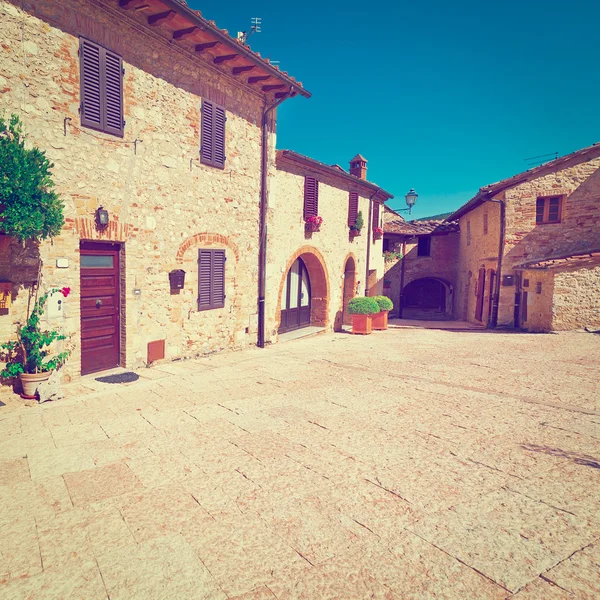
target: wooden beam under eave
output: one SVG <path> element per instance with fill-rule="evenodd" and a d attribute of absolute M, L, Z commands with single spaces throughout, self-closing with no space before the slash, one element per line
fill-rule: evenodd
<path fill-rule="evenodd" d="M 264 81 L 269 79 L 272 77 L 269 75 L 264 75 L 260 76 L 256 76 L 250 77 L 248 79 L 248 83 L 251 84 L 257 83 L 261 81 Z"/>
<path fill-rule="evenodd" d="M 174 19 L 177 13 L 173 10 L 163 12 L 148 16 L 148 25 L 155 26 L 165 22 L 168 22 Z"/>
<path fill-rule="evenodd" d="M 283 84 L 275 84 L 271 85 L 266 85 L 262 87 L 263 92 L 268 92 L 284 88 L 286 86 Z"/>
<path fill-rule="evenodd" d="M 221 42 L 218 41 L 211 41 L 213 42 L 209 42 L 198 44 L 195 47 L 195 51 L 198 53 L 204 52 L 206 50 L 212 48 L 216 46 Z"/>
<path fill-rule="evenodd" d="M 200 31 L 200 28 L 196 26 L 191 27 L 179 30 L 173 32 L 173 40 L 183 40 L 191 36 Z"/>
<path fill-rule="evenodd" d="M 291 93 L 288 91 L 284 92 L 277 92 L 273 95 L 278 99 L 285 98 Z"/>
<path fill-rule="evenodd" d="M 145 4 L 145 0 L 119 0 L 119 7 L 126 10 L 137 8 L 139 6 Z"/>
<path fill-rule="evenodd" d="M 224 62 L 232 60 L 238 57 L 238 55 L 236 54 L 233 54 L 229 55 L 224 55 L 218 56 L 214 58 L 214 63 L 216 64 L 220 64 Z"/>
<path fill-rule="evenodd" d="M 235 67 L 232 70 L 232 74 L 235 75 L 239 75 L 239 74 L 253 70 L 255 67 L 255 65 L 247 65 L 243 66 Z"/>

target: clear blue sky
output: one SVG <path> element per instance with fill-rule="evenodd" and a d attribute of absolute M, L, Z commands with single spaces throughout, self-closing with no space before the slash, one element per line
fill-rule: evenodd
<path fill-rule="evenodd" d="M 309 0 L 300 3 L 232 0 L 221 4 L 190 0 L 188 4 L 232 34 L 248 28 L 252 16 L 263 18 L 263 32 L 250 38 L 250 47 L 273 60 L 280 60 L 280 67 L 301 81 L 314 96 L 310 99 L 297 98 L 284 102 L 279 112 L 278 147 L 294 150 L 329 164 L 338 163 L 345 167 L 357 151 L 369 160 L 368 178 L 396 196 L 388 205 L 405 208 L 404 195 L 411 186 L 420 194 L 413 218 L 449 211 L 464 203 L 482 186 L 530 168 L 525 158 L 556 152 L 563 155 L 600 140 L 600 79 L 598 61 L 600 2 L 576 0 L 566 3 L 555 0 L 507 0 L 499 2 L 433 0 L 428 2 Z"/>

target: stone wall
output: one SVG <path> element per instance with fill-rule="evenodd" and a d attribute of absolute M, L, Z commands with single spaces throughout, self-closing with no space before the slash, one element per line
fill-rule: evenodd
<path fill-rule="evenodd" d="M 500 231 L 500 206 L 496 203 L 488 202 L 481 205 L 460 218 L 459 222 L 460 230 L 458 249 L 458 258 L 457 281 L 454 305 L 454 312 L 455 318 L 472 322 L 480 322 L 475 319 L 479 273 L 481 268 L 485 268 L 486 276 L 483 304 L 484 308 L 482 322 L 487 323 L 489 315 L 490 297 L 490 289 L 489 282 L 493 272 L 497 271 L 497 261 Z M 487 219 L 487 233 L 484 233 L 484 224 Z"/>
<path fill-rule="evenodd" d="M 61 235 L 35 249 L 11 245 L 10 258 L 0 261 L 0 278 L 14 281 L 14 306 L 0 314 L 0 338 L 7 339 L 26 312 L 27 292 L 31 285 L 30 264 L 38 251 L 43 265 L 41 287 L 68 286 L 73 290 L 60 320 L 53 323 L 72 335 L 75 349 L 65 371 L 71 376 L 80 373 L 79 328 L 79 240 L 111 240 L 121 243 L 124 261 L 122 314 L 123 366 L 138 367 L 145 364 L 148 341 L 166 339 L 167 358 L 188 357 L 229 348 L 240 348 L 256 342 L 259 198 L 262 97 L 195 58 L 171 47 L 164 40 L 122 19 L 111 3 L 74 0 L 66 7 L 52 0 L 13 3 L 0 1 L 0 38 L 2 42 L 2 70 L 0 74 L 0 109 L 21 116 L 29 141 L 45 151 L 54 165 L 55 185 L 65 204 L 66 225 Z M 124 62 L 124 106 L 126 125 L 123 139 L 80 127 L 79 115 L 79 35 L 90 38 L 121 54 Z M 197 312 L 197 252 L 200 247 L 226 248 L 226 301 L 224 309 Z M 199 164 L 200 107 L 203 96 L 225 106 L 227 114 L 225 170 Z M 187 270 L 185 289 L 178 294 L 170 294 L 168 272 L 179 267 Z M 100 205 L 109 211 L 111 226 L 101 232 L 94 227 L 94 213 Z M 56 268 L 57 258 L 68 258 L 69 268 Z"/>
<path fill-rule="evenodd" d="M 276 168 L 270 172 L 269 214 L 268 219 L 267 289 L 273 291 L 267 297 L 266 307 L 267 339 L 275 343 L 280 322 L 281 298 L 284 281 L 288 271 L 296 258 L 301 257 L 307 265 L 312 286 L 313 306 L 318 308 L 318 314 L 313 314 L 313 323 L 330 329 L 340 329 L 343 319 L 344 276 L 347 265 L 354 266 L 354 286 L 346 284 L 346 289 L 358 287 L 359 294 L 365 294 L 367 244 L 371 244 L 371 267 L 382 266 L 376 273 L 378 282 L 382 287 L 383 261 L 381 249 L 382 242 L 368 239 L 369 196 L 363 191 L 359 191 L 359 211 L 363 212 L 364 224 L 361 236 L 349 239 L 348 216 L 348 200 L 350 190 L 359 190 L 361 186 L 354 186 L 346 179 L 315 171 L 290 159 L 278 158 Z M 319 214 L 324 220 L 319 232 L 306 233 L 303 216 L 305 175 L 319 179 Z"/>
<path fill-rule="evenodd" d="M 532 332 L 541 332 L 553 330 L 554 275 L 552 270 L 529 269 L 521 272 L 522 289 L 521 296 L 521 304 L 524 305 L 524 297 L 523 292 L 527 293 L 527 302 L 526 318 L 521 310 L 521 327 Z"/>
<path fill-rule="evenodd" d="M 565 330 L 585 328 L 600 329 L 600 266 L 556 271 L 554 275 L 554 292 L 552 328 L 556 330 Z"/>

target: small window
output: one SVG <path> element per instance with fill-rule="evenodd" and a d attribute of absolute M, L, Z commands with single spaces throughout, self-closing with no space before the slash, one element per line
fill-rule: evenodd
<path fill-rule="evenodd" d="M 430 256 L 431 250 L 431 236 L 422 236 L 418 238 L 418 256 Z"/>
<path fill-rule="evenodd" d="M 312 177 L 305 177 L 304 190 L 304 219 L 314 216 L 318 216 L 318 201 L 319 183 L 317 179 Z"/>
<path fill-rule="evenodd" d="M 537 282 L 536 285 L 536 294 L 541 294 L 542 292 L 542 282 Z"/>
<path fill-rule="evenodd" d="M 219 249 L 200 249 L 198 260 L 198 310 L 200 311 L 212 309 L 223 308 L 225 301 L 225 263 L 226 261 L 225 250 Z"/>
<path fill-rule="evenodd" d="M 80 108 L 81 126 L 122 137 L 124 133 L 123 100 L 123 69 L 121 56 L 106 49 L 99 45 L 84 38 L 80 38 Z"/>
<path fill-rule="evenodd" d="M 486 235 L 488 234 L 488 213 L 486 212 L 484 212 L 483 219 L 483 234 Z"/>
<path fill-rule="evenodd" d="M 94 255 L 82 254 L 80 257 L 80 268 L 114 268 L 113 255 Z"/>
<path fill-rule="evenodd" d="M 201 119 L 201 144 L 200 151 L 201 163 L 223 169 L 225 165 L 226 158 L 225 151 L 225 136 L 226 112 L 224 108 L 207 100 L 203 100 L 202 104 Z"/>
<path fill-rule="evenodd" d="M 536 199 L 536 224 L 555 223 L 559 223 L 561 219 L 562 198 L 558 195 L 553 197 L 541 197 Z"/>
<path fill-rule="evenodd" d="M 471 243 L 471 226 L 470 221 L 467 221 L 467 223 L 466 228 L 467 226 L 466 235 L 466 241 L 468 247 Z"/>

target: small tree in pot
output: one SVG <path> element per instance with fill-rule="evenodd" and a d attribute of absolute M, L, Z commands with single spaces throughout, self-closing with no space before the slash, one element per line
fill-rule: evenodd
<path fill-rule="evenodd" d="M 393 309 L 393 303 L 389 297 L 381 295 L 372 297 L 377 303 L 380 311 L 372 317 L 372 328 L 375 330 L 386 330 L 388 327 L 388 312 Z"/>
<path fill-rule="evenodd" d="M 26 324 L 18 327 L 16 341 L 10 341 L 0 345 L 0 360 L 6 362 L 6 366 L 0 373 L 0 377 L 7 379 L 19 377 L 23 388 L 23 397 L 29 399 L 35 398 L 37 387 L 41 382 L 49 378 L 53 370 L 60 368 L 65 363 L 70 353 L 69 349 L 59 353 L 48 359 L 50 352 L 49 347 L 56 341 L 66 340 L 66 336 L 55 330 L 41 330 L 40 321 L 44 311 L 44 307 L 48 297 L 56 293 L 60 293 L 66 298 L 70 292 L 70 288 L 65 287 L 61 289 L 56 288 L 52 289 L 37 300 L 32 311 L 27 320 Z"/>
<path fill-rule="evenodd" d="M 364 297 L 358 296 L 353 298 L 349 301 L 347 309 L 348 313 L 352 315 L 352 334 L 370 334 L 372 329 L 372 315 L 379 312 L 379 306 L 373 297 Z"/>

